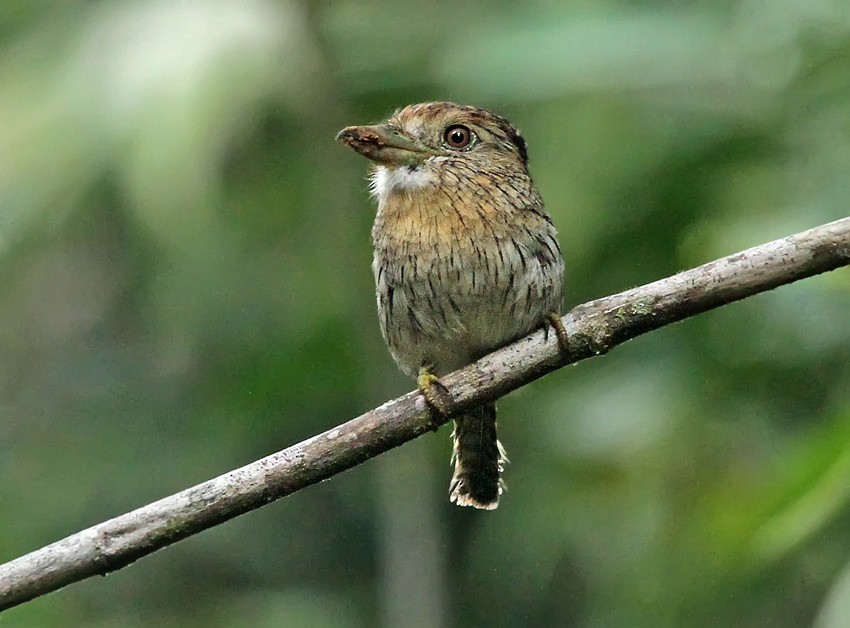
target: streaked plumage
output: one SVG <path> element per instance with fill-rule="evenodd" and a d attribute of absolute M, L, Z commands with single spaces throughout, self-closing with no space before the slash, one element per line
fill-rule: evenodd
<path fill-rule="evenodd" d="M 563 263 L 554 227 L 529 174 L 525 142 L 507 120 L 481 109 L 442 102 L 411 105 L 395 113 L 385 124 L 372 127 L 349 127 L 340 133 L 340 139 L 377 163 L 370 181 L 379 206 L 372 232 L 374 272 L 381 329 L 392 355 L 402 371 L 414 378 L 424 365 L 438 376 L 453 371 L 545 324 L 547 315 L 560 310 Z M 489 404 L 454 420 L 455 471 L 450 490 L 452 502 L 483 508 L 495 508 L 503 488 L 501 473 L 507 458 L 496 437 L 495 404 Z M 455 147 L 448 142 L 459 143 L 470 136 L 469 145 Z"/>

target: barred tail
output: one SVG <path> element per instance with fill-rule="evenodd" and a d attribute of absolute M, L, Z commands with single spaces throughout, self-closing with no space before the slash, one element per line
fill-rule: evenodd
<path fill-rule="evenodd" d="M 491 403 L 477 408 L 468 414 L 456 418 L 453 434 L 453 454 L 454 472 L 450 487 L 450 500 L 460 506 L 470 506 L 481 509 L 492 510 L 498 506 L 499 498 L 505 487 L 501 475 L 505 465 L 508 461 L 501 443 L 497 440 L 496 425 L 496 406 Z"/>

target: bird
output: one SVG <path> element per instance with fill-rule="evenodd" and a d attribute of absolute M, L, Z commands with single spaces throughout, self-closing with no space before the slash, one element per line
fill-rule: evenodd
<path fill-rule="evenodd" d="M 372 161 L 370 190 L 378 205 L 371 235 L 378 315 L 382 334 L 391 355 L 402 372 L 414 378 L 430 407 L 444 416 L 452 413 L 439 377 L 467 365 L 537 329 L 553 327 L 564 350 L 569 344 L 560 316 L 564 263 L 555 227 L 529 172 L 527 145 L 522 135 L 508 120 L 485 109 L 448 102 L 428 102 L 404 106 L 380 124 L 344 127 L 336 139 Z M 487 403 L 454 418 L 452 463 L 454 468 L 449 490 L 450 502 L 485 510 L 495 509 L 506 486 L 502 477 L 508 458 L 497 436 L 495 403 Z"/>

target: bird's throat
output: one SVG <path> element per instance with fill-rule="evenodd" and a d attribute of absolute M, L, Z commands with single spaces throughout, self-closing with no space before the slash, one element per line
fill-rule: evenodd
<path fill-rule="evenodd" d="M 393 194 L 419 191 L 437 184 L 437 177 L 432 171 L 423 166 L 386 166 L 380 165 L 375 168 L 371 176 L 371 183 L 370 188 L 372 193 L 379 201 L 384 200 Z"/>

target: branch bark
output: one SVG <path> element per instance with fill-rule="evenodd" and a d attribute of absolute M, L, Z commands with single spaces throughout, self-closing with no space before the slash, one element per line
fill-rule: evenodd
<path fill-rule="evenodd" d="M 418 392 L 411 392 L 330 430 L 253 463 L 80 532 L 0 566 L 0 610 L 9 608 L 93 575 L 109 573 L 170 544 L 321 481 L 430 431 L 441 418 L 432 417 Z M 575 307 L 563 320 L 571 341 L 569 355 L 562 353 L 554 335 L 541 330 L 487 356 L 477 362 L 441 379 L 453 398 L 458 413 L 501 396 L 560 367 L 601 354 L 634 337 L 700 313 L 803 278 L 850 265 L 850 218 L 846 218 L 753 248 L 655 282 Z"/>

